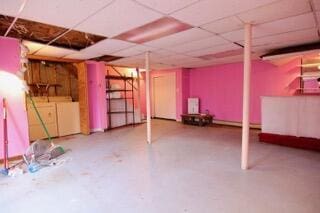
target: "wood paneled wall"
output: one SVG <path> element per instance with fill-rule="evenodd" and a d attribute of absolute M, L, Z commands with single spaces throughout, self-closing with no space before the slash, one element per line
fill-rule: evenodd
<path fill-rule="evenodd" d="M 56 88 L 56 92 L 54 87 L 50 87 L 48 94 L 50 96 L 71 96 L 74 101 L 79 101 L 77 69 L 72 63 L 50 62 L 45 62 L 37 60 L 30 60 L 27 72 L 26 71 L 25 79 L 29 85 L 38 83 L 51 84 L 60 84 Z M 35 89 L 31 87 L 31 94 L 36 95 Z"/>

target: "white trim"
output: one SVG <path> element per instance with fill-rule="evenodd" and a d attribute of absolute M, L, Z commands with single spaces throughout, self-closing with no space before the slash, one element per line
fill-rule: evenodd
<path fill-rule="evenodd" d="M 93 129 L 90 129 L 91 134 L 92 133 L 97 132 L 104 132 L 104 129 L 102 128 L 97 128 Z"/>

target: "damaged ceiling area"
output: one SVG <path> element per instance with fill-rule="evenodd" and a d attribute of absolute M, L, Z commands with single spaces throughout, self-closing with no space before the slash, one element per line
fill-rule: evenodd
<path fill-rule="evenodd" d="M 6 36 L 20 39 L 37 42 L 43 44 L 49 44 L 58 47 L 67 48 L 76 50 L 80 50 L 88 47 L 102 40 L 106 39 L 106 37 L 78 31 L 74 30 L 70 30 L 65 28 L 24 19 L 17 19 Z M 15 17 L 0 15 L 0 34 L 4 35 L 13 22 Z"/>
<path fill-rule="evenodd" d="M 2 15 L 0 13 L 0 35 L 7 35 L 5 36 L 16 38 L 30 42 L 33 42 L 41 44 L 43 49 L 47 45 L 55 47 L 63 48 L 78 51 L 82 50 L 95 44 L 100 41 L 107 39 L 107 37 L 69 29 L 57 26 L 42 23 L 19 18 L 16 21 L 14 17 Z M 115 56 L 104 55 L 99 57 L 93 58 L 100 61 L 106 61 L 115 60 L 123 57 Z M 42 48 L 38 50 L 31 53 L 34 54 Z M 10 28 L 11 24 L 13 26 Z"/>

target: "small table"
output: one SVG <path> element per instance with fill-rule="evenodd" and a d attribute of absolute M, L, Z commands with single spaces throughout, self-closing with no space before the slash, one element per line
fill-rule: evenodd
<path fill-rule="evenodd" d="M 188 124 L 201 126 L 205 126 L 207 124 L 211 124 L 213 119 L 213 116 L 208 114 L 182 114 L 181 116 L 183 125 L 184 124 Z"/>

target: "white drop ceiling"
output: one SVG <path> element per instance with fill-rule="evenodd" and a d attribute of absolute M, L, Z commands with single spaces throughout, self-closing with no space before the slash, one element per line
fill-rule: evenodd
<path fill-rule="evenodd" d="M 320 41 L 319 35 L 320 13 L 320 0 L 314 0 L 174 0 L 92 0 L 88 1 L 74 0 L 57 0 L 53 1 L 33 0 L 28 0 L 26 6 L 20 15 L 21 18 L 104 36 L 108 38 L 80 51 L 69 50 L 31 42 L 25 42 L 33 54 L 65 58 L 82 59 L 87 59 L 100 56 L 105 54 L 125 57 L 109 63 L 117 65 L 144 67 L 144 51 L 151 51 L 151 67 L 155 69 L 164 69 L 178 67 L 195 67 L 234 62 L 242 60 L 242 55 L 210 60 L 204 60 L 197 57 L 241 48 L 232 42 L 243 44 L 243 23 L 248 22 L 253 23 L 253 52 L 262 54 L 276 48 Z M 112 38 L 118 35 L 167 16 L 170 16 L 193 27 L 190 29 L 141 44 L 136 44 Z M 12 16 L 16 16 L 23 0 L 0 0 L 0 14 Z M 314 11 L 312 11 L 311 5 L 313 5 Z"/>

